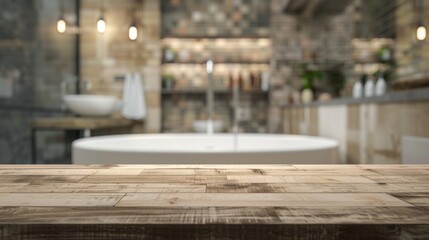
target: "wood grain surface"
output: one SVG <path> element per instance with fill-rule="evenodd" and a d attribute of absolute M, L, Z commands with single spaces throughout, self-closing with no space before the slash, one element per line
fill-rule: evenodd
<path fill-rule="evenodd" d="M 429 239 L 429 165 L 220 165 L 0 165 L 0 239 L 346 239 L 425 239 Z"/>
<path fill-rule="evenodd" d="M 111 118 L 77 117 L 47 117 L 45 118 L 36 118 L 30 122 L 32 128 L 60 129 L 74 129 L 78 130 L 83 129 L 103 129 L 110 128 L 127 127 L 132 126 L 132 121 L 126 119 L 120 118 Z"/>

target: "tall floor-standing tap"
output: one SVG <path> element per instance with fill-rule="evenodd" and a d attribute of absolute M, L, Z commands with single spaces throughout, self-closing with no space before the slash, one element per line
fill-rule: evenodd
<path fill-rule="evenodd" d="M 207 121 L 206 126 L 207 134 L 213 134 L 214 131 L 212 115 L 213 113 L 213 95 L 212 76 L 214 65 L 213 61 L 209 59 L 206 63 L 207 77 L 207 89 L 206 93 L 207 109 Z"/>
<path fill-rule="evenodd" d="M 238 149 L 238 142 L 239 122 L 239 82 L 237 81 L 233 81 L 233 109 L 234 113 L 233 122 L 233 129 L 232 127 L 233 134 L 233 147 L 234 151 L 237 151 Z"/>

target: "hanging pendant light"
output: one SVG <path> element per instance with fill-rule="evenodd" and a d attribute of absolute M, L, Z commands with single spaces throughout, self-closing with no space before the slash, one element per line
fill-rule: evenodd
<path fill-rule="evenodd" d="M 420 41 L 421 41 L 425 40 L 427 35 L 427 31 L 426 27 L 422 24 L 419 24 L 416 29 L 416 38 Z"/>
<path fill-rule="evenodd" d="M 98 20 L 97 21 L 96 27 L 98 32 L 100 33 L 104 33 L 106 30 L 106 23 L 104 17 L 104 2 L 103 0 L 103 5 L 101 9 L 101 14 Z"/>
<path fill-rule="evenodd" d="M 425 40 L 427 35 L 427 31 L 426 27 L 423 22 L 424 20 L 424 1 L 420 0 L 419 2 L 419 6 L 415 5 L 415 8 L 419 11 L 417 15 L 418 17 L 417 23 L 418 22 L 416 29 L 416 36 L 417 40 L 421 41 Z M 415 4 L 417 4 L 417 3 L 416 1 Z"/>
<path fill-rule="evenodd" d="M 134 41 L 136 40 L 138 35 L 138 30 L 135 22 L 134 19 L 131 25 L 130 25 L 128 33 L 129 37 L 130 40 Z"/>
<path fill-rule="evenodd" d="M 97 31 L 100 33 L 104 33 L 106 30 L 106 23 L 104 19 L 103 15 L 98 19 L 97 24 Z"/>
<path fill-rule="evenodd" d="M 136 19 L 137 19 L 136 15 L 137 8 L 138 10 L 141 5 L 142 0 L 134 0 L 134 5 L 132 10 L 132 14 L 133 18 L 130 26 L 129 27 L 128 32 L 128 36 L 131 41 L 135 41 L 138 37 L 138 30 L 137 23 Z"/>
<path fill-rule="evenodd" d="M 67 28 L 67 23 L 64 18 L 64 8 L 63 4 L 61 4 L 60 11 L 61 12 L 60 15 L 59 19 L 57 21 L 57 31 L 60 33 L 65 33 Z"/>
<path fill-rule="evenodd" d="M 67 28 L 67 24 L 64 18 L 62 16 L 58 19 L 57 24 L 57 31 L 60 33 L 65 33 L 65 32 Z"/>

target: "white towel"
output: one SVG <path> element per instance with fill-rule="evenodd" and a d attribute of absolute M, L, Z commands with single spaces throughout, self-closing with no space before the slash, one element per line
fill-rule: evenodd
<path fill-rule="evenodd" d="M 140 77 L 141 76 L 137 73 L 126 74 L 124 85 L 123 96 L 123 102 L 122 113 L 123 117 L 128 119 L 135 120 L 143 120 L 146 116 L 146 105 L 145 101 L 143 88 Z"/>

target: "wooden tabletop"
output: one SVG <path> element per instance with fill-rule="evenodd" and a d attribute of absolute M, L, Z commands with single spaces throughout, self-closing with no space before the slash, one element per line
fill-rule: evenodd
<path fill-rule="evenodd" d="M 64 224 L 71 228 L 71 224 L 114 225 L 177 225 L 221 225 L 254 224 L 271 226 L 276 225 L 349 225 L 364 224 L 425 225 L 429 224 L 429 165 L 0 165 L 0 224 Z M 423 233 L 429 234 L 429 230 L 425 226 Z"/>
<path fill-rule="evenodd" d="M 121 127 L 128 127 L 132 125 L 132 121 L 126 119 L 120 118 L 98 117 L 48 117 L 44 118 L 37 118 L 32 120 L 30 124 L 32 128 L 55 129 L 77 130 L 90 129 L 94 130 L 97 129 L 118 128 Z"/>

